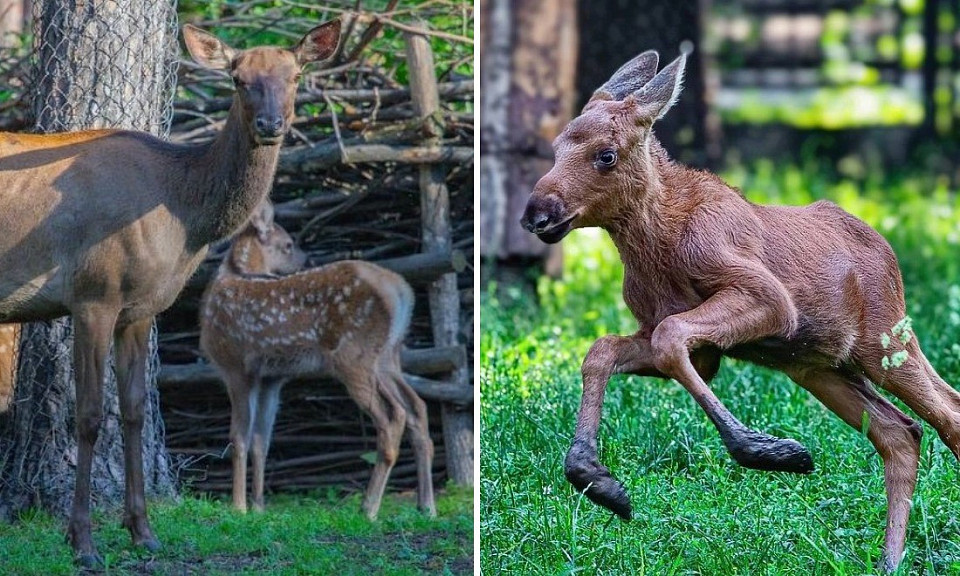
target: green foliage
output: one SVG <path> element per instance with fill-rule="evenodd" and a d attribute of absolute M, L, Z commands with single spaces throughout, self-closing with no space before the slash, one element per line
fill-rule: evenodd
<path fill-rule="evenodd" d="M 541 305 L 535 307 L 518 289 L 486 290 L 481 298 L 481 566 L 486 572 L 528 574 L 876 574 L 882 548 L 885 506 L 882 463 L 869 443 L 782 374 L 727 359 L 711 386 L 732 411 L 750 427 L 803 442 L 815 457 L 817 470 L 808 477 L 748 470 L 733 464 L 711 424 L 689 395 L 676 383 L 641 377 L 614 377 L 608 387 L 599 442 L 600 458 L 624 484 L 634 503 L 635 520 L 625 524 L 578 494 L 563 478 L 562 463 L 572 435 L 581 389 L 579 364 L 595 338 L 608 333 L 631 333 L 637 326 L 620 299 L 622 271 L 613 246 L 602 232 L 575 231 L 565 243 L 565 277 L 559 281 L 541 279 L 537 287 Z M 880 230 L 889 239 L 901 262 L 910 316 L 886 333 L 891 351 L 915 337 L 945 380 L 960 385 L 960 201 L 944 182 L 924 176 L 884 173 L 849 162 L 842 165 L 839 174 L 813 163 L 800 167 L 761 162 L 731 169 L 725 179 L 741 187 L 751 201 L 802 205 L 821 198 L 831 199 Z M 919 475 L 902 574 L 960 574 L 960 465 L 926 424 Z"/>
<path fill-rule="evenodd" d="M 824 87 L 808 91 L 786 94 L 774 98 L 755 92 L 745 91 L 737 106 L 720 108 L 721 116 L 725 122 L 751 124 L 777 123 L 802 128 L 842 129 L 871 126 L 919 125 L 923 118 L 923 108 L 920 100 L 903 88 L 887 85 L 861 86 Z"/>
<path fill-rule="evenodd" d="M 417 511 L 412 497 L 389 495 L 384 498 L 379 520 L 371 524 L 360 511 L 359 494 L 343 499 L 327 497 L 278 495 L 270 498 L 265 514 L 235 512 L 227 502 L 201 497 L 185 497 L 180 503 L 157 503 L 150 508 L 154 530 L 165 547 L 156 556 L 131 547 L 128 532 L 120 526 L 116 512 L 94 514 L 94 535 L 105 561 L 107 574 L 323 574 L 472 574 L 473 503 L 471 490 L 452 487 L 438 497 L 438 519 L 429 519 Z M 75 573 L 69 548 L 63 541 L 63 525 L 46 514 L 30 510 L 13 525 L 0 523 L 1 574 L 50 576 Z"/>
<path fill-rule="evenodd" d="M 180 21 L 199 23 L 235 47 L 240 48 L 263 44 L 290 45 L 311 27 L 354 9 L 357 3 L 353 0 L 330 0 L 322 3 L 294 2 L 287 0 L 262 0 L 251 2 L 236 0 L 220 0 L 205 2 L 190 0 L 179 4 Z M 400 2 L 392 19 L 406 25 L 423 22 L 429 30 L 473 39 L 473 0 L 406 0 Z M 370 64 L 379 67 L 400 84 L 406 84 L 407 78 L 403 31 L 387 23 L 376 38 L 367 46 L 362 57 Z M 473 78 L 473 44 L 436 37 L 430 37 L 438 76 L 442 82 L 454 76 Z M 366 0 L 360 3 L 361 12 L 383 13 L 390 0 Z M 359 30 L 365 29 L 366 25 L 361 24 Z"/>

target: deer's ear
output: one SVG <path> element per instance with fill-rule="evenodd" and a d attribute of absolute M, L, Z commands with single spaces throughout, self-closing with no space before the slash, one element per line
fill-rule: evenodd
<path fill-rule="evenodd" d="M 293 49 L 298 61 L 302 65 L 310 62 L 323 61 L 333 56 L 339 44 L 341 35 L 341 22 L 339 18 L 313 28 L 305 35 Z"/>
<path fill-rule="evenodd" d="M 183 34 L 186 47 L 193 59 L 199 64 L 207 68 L 225 70 L 229 68 L 231 62 L 236 55 L 236 51 L 215 36 L 193 25 L 188 24 L 183 26 Z"/>
<path fill-rule="evenodd" d="M 266 198 L 257 208 L 252 215 L 250 221 L 251 226 L 256 230 L 259 240 L 264 243 L 268 240 L 274 229 L 274 209 L 272 203 Z"/>
<path fill-rule="evenodd" d="M 681 92 L 686 59 L 685 52 L 668 65 L 643 87 L 630 96 L 636 101 L 638 115 L 643 118 L 655 121 L 663 117 L 677 100 Z"/>
<path fill-rule="evenodd" d="M 640 89 L 650 81 L 655 76 L 659 59 L 656 51 L 650 50 L 642 53 L 621 66 L 604 85 L 596 90 L 590 100 L 621 100 Z"/>

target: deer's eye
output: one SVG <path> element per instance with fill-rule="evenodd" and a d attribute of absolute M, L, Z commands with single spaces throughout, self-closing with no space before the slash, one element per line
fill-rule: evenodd
<path fill-rule="evenodd" d="M 293 244 L 290 240 L 288 242 L 284 244 L 284 252 L 288 253 L 292 252 Z"/>
<path fill-rule="evenodd" d="M 596 169 L 607 169 L 611 168 L 616 164 L 618 159 L 617 152 L 612 149 L 603 149 L 596 156 L 595 163 Z"/>

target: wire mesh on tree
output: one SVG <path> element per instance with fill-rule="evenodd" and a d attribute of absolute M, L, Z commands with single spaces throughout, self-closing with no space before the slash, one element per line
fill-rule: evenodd
<path fill-rule="evenodd" d="M 49 132 L 108 127 L 143 130 L 162 137 L 168 136 L 173 113 L 173 101 L 179 53 L 175 2 L 153 2 L 145 0 L 122 0 L 108 3 L 37 2 L 34 6 L 38 76 L 34 104 L 37 130 Z"/>
<path fill-rule="evenodd" d="M 34 2 L 35 50 L 34 107 L 37 131 L 48 132 L 109 127 L 143 130 L 166 137 L 172 117 L 178 53 L 175 1 L 121 0 L 110 2 Z M 24 325 L 17 386 L 13 408 L 0 424 L 0 517 L 10 517 L 23 508 L 39 505 L 65 514 L 71 502 L 76 461 L 74 374 L 72 368 L 72 323 L 62 320 Z M 111 363 L 104 392 L 104 417 L 93 465 L 93 498 L 104 503 L 120 503 L 123 498 L 122 428 L 119 413 L 116 382 Z M 158 366 L 156 327 L 150 337 L 143 442 L 145 483 L 148 493 L 166 495 L 174 493 L 171 469 L 165 446 L 156 381 Z"/>

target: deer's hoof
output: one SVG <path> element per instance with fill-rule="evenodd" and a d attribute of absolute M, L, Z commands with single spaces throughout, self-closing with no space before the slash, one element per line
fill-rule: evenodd
<path fill-rule="evenodd" d="M 159 552 L 162 548 L 161 544 L 156 538 L 152 537 L 144 540 L 137 544 L 142 547 L 151 553 L 155 553 Z"/>
<path fill-rule="evenodd" d="M 729 451 L 736 462 L 742 466 L 753 469 L 804 474 L 811 473 L 814 469 L 813 459 L 808 450 L 800 443 L 791 439 L 784 439 L 757 432 L 752 432 L 731 440 L 728 444 Z"/>
<path fill-rule="evenodd" d="M 102 557 L 96 553 L 83 553 L 77 555 L 75 560 L 77 565 L 84 570 L 100 570 L 105 566 Z"/>
<path fill-rule="evenodd" d="M 624 520 L 629 521 L 632 516 L 632 507 L 628 495 L 620 482 L 613 478 L 608 469 L 598 462 L 595 451 L 579 443 L 575 443 L 567 455 L 564 472 L 567 479 L 577 490 L 584 493 L 593 502 L 615 513 Z"/>

